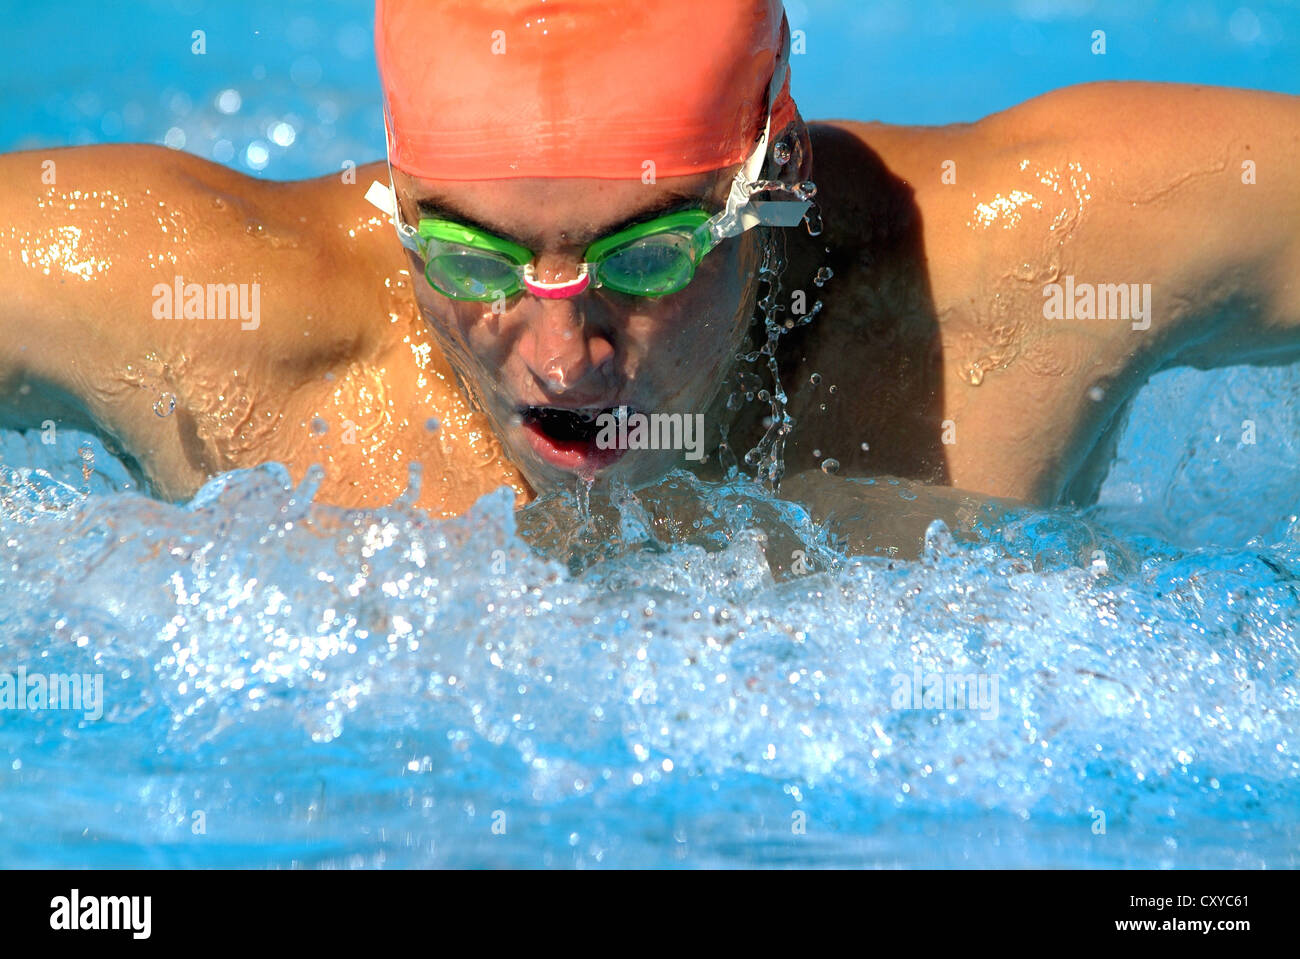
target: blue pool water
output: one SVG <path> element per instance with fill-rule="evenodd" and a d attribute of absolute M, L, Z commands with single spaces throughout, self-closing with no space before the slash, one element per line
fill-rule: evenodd
<path fill-rule="evenodd" d="M 467 517 L 438 523 L 401 503 L 371 512 L 319 507 L 275 465 L 218 477 L 188 504 L 167 505 L 138 495 L 121 466 L 87 436 L 0 433 L 0 671 L 102 674 L 105 710 L 97 722 L 65 711 L 0 711 L 0 865 L 988 865 L 1295 866 L 1300 858 L 1297 611 L 1300 595 L 1300 369 L 1280 368 L 1161 373 L 1136 400 L 1098 504 L 1085 510 L 1017 511 L 969 543 L 933 526 L 921 560 L 852 559 L 799 508 L 739 483 L 710 486 L 682 476 L 584 515 L 571 497 L 556 496 L 515 514 L 505 493 L 485 497 Z M 366 3 L 135 4 L 129 23 L 104 4 L 54 3 L 17 10 L 0 39 L 0 150 L 117 140 L 165 141 L 265 177 L 306 177 L 382 153 Z M 805 114 L 934 123 L 971 119 L 1057 85 L 1102 77 L 1188 80 L 1300 92 L 1300 13 L 1281 4 L 1024 2 L 1015 4 L 789 3 L 810 50 L 795 66 L 794 91 Z M 990 710 L 912 709 L 894 699 L 898 680 L 915 672 L 997 678 Z M 1105 63 L 1075 50 L 1098 24 L 1111 36 Z M 811 569 L 789 578 L 771 568 L 798 548 Z M 191 30 L 206 30 L 206 57 L 190 54 Z M 649 515 L 667 510 L 679 521 L 671 534 Z"/>

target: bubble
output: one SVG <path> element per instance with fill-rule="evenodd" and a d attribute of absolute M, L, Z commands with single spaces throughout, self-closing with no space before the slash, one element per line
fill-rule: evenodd
<path fill-rule="evenodd" d="M 192 109 L 192 102 L 188 95 L 182 92 L 178 92 L 171 95 L 168 100 L 167 107 L 170 112 L 178 116 L 182 116 L 189 113 Z"/>
<path fill-rule="evenodd" d="M 839 388 L 833 384 L 828 387 L 828 392 L 833 395 L 837 393 L 838 389 Z"/>
<path fill-rule="evenodd" d="M 232 88 L 228 88 L 223 90 L 217 95 L 215 103 L 217 110 L 223 114 L 230 115 L 238 112 L 242 104 L 242 98 L 240 92 Z"/>
<path fill-rule="evenodd" d="M 821 464 L 821 470 L 828 475 L 836 474 L 840 468 L 840 463 L 835 458 L 826 458 Z"/>
<path fill-rule="evenodd" d="M 245 152 L 245 162 L 248 167 L 254 170 L 260 170 L 266 167 L 269 157 L 269 152 L 266 144 L 259 140 L 254 140 L 247 148 Z"/>
<path fill-rule="evenodd" d="M 815 386 L 820 384 L 822 380 L 822 377 L 820 373 L 815 372 L 811 374 L 809 379 L 810 383 Z"/>
<path fill-rule="evenodd" d="M 1261 23 L 1257 15 L 1250 9 L 1246 7 L 1239 7 L 1231 16 L 1229 20 L 1229 29 L 1234 39 L 1240 43 L 1250 44 L 1259 39 L 1261 32 Z"/>
<path fill-rule="evenodd" d="M 790 145 L 784 140 L 778 140 L 773 147 L 773 158 L 778 165 L 783 165 L 790 161 L 792 155 Z"/>
<path fill-rule="evenodd" d="M 281 121 L 274 124 L 269 128 L 268 133 L 269 138 L 277 145 L 283 147 L 289 147 L 296 141 L 296 128 L 291 124 L 285 121 Z"/>
<path fill-rule="evenodd" d="M 440 423 L 435 417 L 430 417 L 425 422 L 425 429 L 429 432 L 436 432 L 440 427 Z"/>
<path fill-rule="evenodd" d="M 828 267 L 824 266 L 818 269 L 813 281 L 815 286 L 820 288 L 829 280 L 834 276 L 833 271 Z"/>
<path fill-rule="evenodd" d="M 349 23 L 339 28 L 336 33 L 336 46 L 340 54 L 348 59 L 360 59 L 369 54 L 372 46 L 368 27 L 358 23 Z"/>
<path fill-rule="evenodd" d="M 311 431 L 317 435 L 324 435 L 328 430 L 328 423 L 321 417 L 317 416 L 311 420 Z"/>
<path fill-rule="evenodd" d="M 866 442 L 862 442 L 860 445 L 860 449 L 865 452 L 869 450 L 869 444 Z"/>
<path fill-rule="evenodd" d="M 176 397 L 171 393 L 162 393 L 154 404 L 153 409 L 157 416 L 164 418 L 171 415 L 175 408 L 176 404 Z"/>
<path fill-rule="evenodd" d="M 173 150 L 180 150 L 184 148 L 186 141 L 186 134 L 181 128 L 173 126 L 166 131 L 163 140 L 164 145 Z"/>
<path fill-rule="evenodd" d="M 1101 387 L 1093 386 L 1087 392 L 1088 398 L 1094 402 L 1099 402 L 1103 400 L 1105 396 L 1105 392 Z"/>

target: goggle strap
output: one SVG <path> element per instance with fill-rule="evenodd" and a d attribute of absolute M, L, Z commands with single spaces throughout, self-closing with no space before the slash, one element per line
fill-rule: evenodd
<path fill-rule="evenodd" d="M 771 122 L 770 108 L 763 133 L 755 149 L 733 181 L 725 208 L 710 229 L 714 242 L 739 235 L 756 226 L 790 227 L 798 225 L 811 205 L 810 201 L 757 201 L 751 199 L 755 183 L 758 179 L 767 156 Z M 777 89 L 778 77 L 774 75 L 769 96 L 775 96 L 772 90 Z"/>
<path fill-rule="evenodd" d="M 421 253 L 421 245 L 419 241 L 418 232 L 399 219 L 395 191 L 391 185 L 386 186 L 377 180 L 371 183 L 365 195 L 364 199 L 385 214 L 395 228 L 402 245 L 416 253 Z"/>
<path fill-rule="evenodd" d="M 365 200 L 387 215 L 391 219 L 395 219 L 396 211 L 396 199 L 392 187 L 375 180 L 370 185 L 365 195 Z"/>
<path fill-rule="evenodd" d="M 751 201 L 743 215 L 747 220 L 752 217 L 752 223 L 746 222 L 745 226 L 758 225 L 773 227 L 796 227 L 802 222 L 808 209 L 811 205 L 811 201 Z"/>

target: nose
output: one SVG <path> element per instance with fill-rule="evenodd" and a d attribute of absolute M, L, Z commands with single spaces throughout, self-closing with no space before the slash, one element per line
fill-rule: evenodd
<path fill-rule="evenodd" d="M 582 402 L 584 391 L 594 399 L 603 389 L 602 379 L 611 370 L 615 348 L 605 332 L 587 320 L 584 314 L 589 305 L 587 294 L 580 294 L 562 298 L 530 298 L 532 307 L 520 343 L 522 358 L 532 374 L 549 394 Z M 577 271 L 570 266 L 567 275 L 572 277 Z M 547 281 L 553 278 L 542 274 Z"/>

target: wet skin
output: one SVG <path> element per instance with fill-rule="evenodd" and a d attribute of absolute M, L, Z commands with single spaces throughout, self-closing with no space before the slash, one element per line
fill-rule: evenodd
<path fill-rule="evenodd" d="M 186 497 L 214 472 L 279 459 L 299 478 L 313 462 L 325 468 L 319 499 L 352 506 L 388 503 L 407 485 L 407 462 L 423 464 L 422 505 L 437 515 L 454 515 L 503 482 L 528 498 L 532 483 L 573 482 L 572 474 L 540 460 L 513 414 L 519 405 L 608 406 L 625 403 L 647 411 L 707 412 L 716 430 L 731 382 L 724 383 L 753 307 L 764 235 L 755 230 L 714 250 L 686 291 L 656 301 L 591 289 L 570 300 L 515 297 L 500 314 L 433 293 L 387 223 L 362 197 L 372 179 L 387 179 L 382 163 L 357 169 L 354 183 L 335 176 L 293 183 L 260 182 L 194 157 L 155 147 L 102 146 L 0 156 L 0 270 L 6 294 L 0 310 L 0 417 L 9 428 L 39 428 L 47 421 L 97 432 L 165 497 Z M 797 426 L 785 451 L 791 474 L 836 457 L 845 475 L 887 474 L 1027 501 L 1087 500 L 1102 476 L 1114 427 L 1131 395 L 1160 368 L 1300 360 L 1300 100 L 1285 95 L 1172 85 L 1100 84 L 1061 90 L 970 125 L 919 129 L 840 121 L 810 123 L 812 167 L 788 172 L 817 182 L 824 232 L 780 231 L 789 259 L 780 300 L 797 288 L 824 305 L 815 321 L 784 336 L 778 356 Z M 573 180 L 398 184 L 409 218 L 420 199 L 445 201 L 536 251 L 541 280 L 571 278 L 585 245 L 612 226 L 681 195 L 718 210 L 733 172 L 647 184 Z M 1135 331 L 1128 320 L 1045 320 L 1043 286 L 1071 274 L 1081 283 L 1151 283 L 1151 328 Z M 260 284 L 258 328 L 243 330 L 239 319 L 154 319 L 155 286 L 184 282 Z M 673 459 L 654 453 L 627 453 L 610 472 L 637 484 L 661 474 Z M 763 433 L 763 405 L 749 403 L 731 426 L 731 447 L 744 451 Z M 446 351 L 457 350 L 491 417 L 474 410 L 458 388 Z M 824 265 L 835 274 L 820 290 L 810 279 Z M 1244 161 L 1254 162 L 1257 184 L 1242 183 Z"/>

